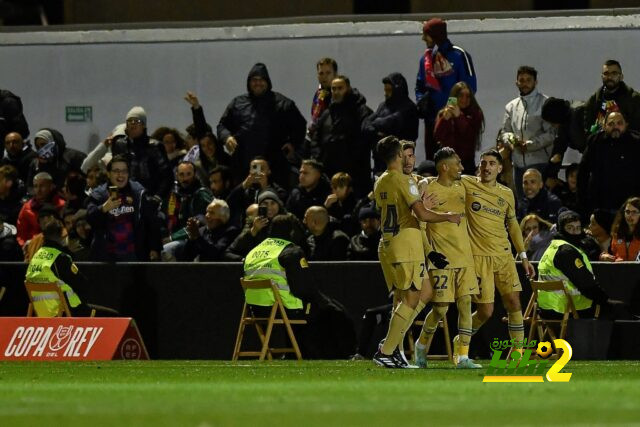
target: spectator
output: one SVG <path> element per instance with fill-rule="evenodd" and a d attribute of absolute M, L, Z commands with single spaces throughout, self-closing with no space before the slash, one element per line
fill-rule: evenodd
<path fill-rule="evenodd" d="M 234 240 L 225 253 L 225 260 L 240 261 L 246 256 L 249 251 L 264 240 L 267 236 L 269 222 L 277 215 L 286 213 L 282 202 L 276 194 L 270 191 L 265 191 L 258 196 L 258 214 L 253 220 L 250 227 L 245 227 L 238 237 Z"/>
<path fill-rule="evenodd" d="M 18 132 L 24 140 L 29 136 L 29 128 L 23 112 L 23 106 L 20 98 L 8 90 L 0 89 L 0 160 L 4 155 L 4 148 L 5 137 L 12 132 Z"/>
<path fill-rule="evenodd" d="M 4 157 L 0 160 L 0 165 L 10 165 L 16 168 L 18 172 L 18 176 L 23 182 L 27 182 L 30 165 L 36 157 L 36 154 L 31 147 L 29 143 L 25 143 L 21 135 L 17 132 L 9 132 L 4 139 L 4 146 L 6 150 Z"/>
<path fill-rule="evenodd" d="M 423 177 L 430 177 L 437 176 L 437 170 L 436 172 L 435 162 L 432 160 L 424 160 L 417 166 L 416 171 L 417 175 Z"/>
<path fill-rule="evenodd" d="M 224 200 L 215 199 L 211 202 L 207 208 L 205 217 L 204 226 L 200 226 L 200 222 L 195 218 L 190 218 L 187 222 L 187 227 L 188 239 L 184 249 L 184 253 L 179 256 L 178 260 L 191 261 L 198 257 L 198 261 L 219 261 L 223 260 L 223 256 L 226 249 L 234 240 L 238 234 L 239 230 L 233 225 L 229 224 L 230 214 L 230 208 Z"/>
<path fill-rule="evenodd" d="M 17 237 L 18 243 L 22 246 L 36 234 L 42 232 L 38 223 L 38 212 L 44 203 L 52 204 L 60 212 L 65 204 L 64 200 L 57 192 L 52 176 L 46 172 L 40 172 L 34 176 L 33 180 L 34 188 L 34 197 L 25 203 L 19 213 L 17 223 Z"/>
<path fill-rule="evenodd" d="M 301 166 L 299 176 L 299 185 L 292 190 L 287 202 L 287 211 L 292 213 L 299 219 L 303 218 L 308 208 L 315 205 L 322 206 L 330 192 L 330 186 L 322 175 L 323 165 L 315 160 L 304 160 Z"/>
<path fill-rule="evenodd" d="M 87 196 L 85 192 L 86 186 L 86 180 L 77 170 L 69 173 L 65 180 L 62 190 L 62 195 L 66 201 L 65 206 L 76 211 L 83 208 L 85 205 L 85 200 Z"/>
<path fill-rule="evenodd" d="M 571 103 L 567 100 L 550 97 L 543 103 L 541 114 L 541 118 L 557 129 L 557 135 L 554 140 L 550 159 L 545 174 L 547 179 L 555 179 L 562 164 L 563 157 L 568 147 L 577 150 L 582 153 L 586 147 L 586 138 L 584 126 L 584 116 L 585 106 L 583 102 L 577 101 Z"/>
<path fill-rule="evenodd" d="M 522 180 L 522 186 L 525 197 L 520 199 L 518 205 L 518 217 L 521 221 L 527 214 L 533 213 L 550 222 L 555 222 L 558 211 L 562 206 L 560 199 L 545 188 L 542 178 L 542 174 L 537 169 L 528 169 L 524 174 Z"/>
<path fill-rule="evenodd" d="M 103 184 L 96 189 L 89 198 L 87 213 L 87 219 L 92 228 L 93 234 L 93 240 L 91 246 L 91 260 L 117 262 L 158 260 L 162 248 L 160 230 L 160 222 L 158 216 L 158 202 L 138 182 L 130 180 L 128 158 L 124 155 L 115 155 L 107 166 L 110 184 Z"/>
<path fill-rule="evenodd" d="M 114 156 L 121 154 L 126 155 L 130 165 L 130 179 L 140 184 L 149 195 L 157 195 L 162 198 L 167 197 L 172 187 L 174 180 L 173 173 L 164 147 L 156 140 L 150 138 L 147 134 L 147 116 L 145 110 L 139 106 L 135 106 L 127 113 L 125 135 L 118 135 L 113 138 L 111 149 Z"/>
<path fill-rule="evenodd" d="M 291 174 L 290 162 L 294 161 L 295 151 L 303 142 L 306 130 L 306 122 L 293 101 L 281 94 L 272 90 L 272 84 L 266 66 L 258 62 L 252 68 L 247 77 L 247 93 L 234 98 L 223 113 L 217 128 L 218 137 L 224 145 L 225 149 L 232 157 L 234 175 L 238 182 L 247 175 L 250 161 L 257 156 L 264 156 L 271 166 L 274 173 L 273 180 L 285 189 L 290 188 Z"/>
<path fill-rule="evenodd" d="M 195 174 L 196 170 L 195 165 L 191 162 L 187 161 L 183 161 L 178 165 L 177 172 L 177 184 L 174 189 L 164 203 L 163 210 L 167 215 L 169 236 L 164 243 L 175 241 L 183 241 L 188 238 L 186 228 L 188 219 L 195 218 L 200 223 L 204 223 L 207 207 L 213 199 L 213 195 L 208 188 L 201 185 Z"/>
<path fill-rule="evenodd" d="M 335 223 L 331 222 L 327 210 L 321 206 L 311 206 L 306 211 L 304 217 L 304 222 L 310 234 L 307 240 L 309 247 L 310 254 L 309 259 L 315 261 L 332 261 L 347 260 L 347 251 L 350 241 L 348 236 L 343 232 L 338 229 Z"/>
<path fill-rule="evenodd" d="M 41 231 L 45 225 L 53 219 L 60 220 L 61 212 L 53 205 L 48 203 L 44 203 L 37 213 L 37 222 Z M 27 241 L 23 247 L 24 259 L 25 262 L 30 262 L 34 255 L 42 246 L 44 242 L 44 234 L 40 232 L 31 237 L 31 239 Z M 67 237 L 67 229 L 62 229 L 62 236 L 66 241 Z M 63 207 L 62 211 L 64 211 Z"/>
<path fill-rule="evenodd" d="M 76 228 L 76 223 L 79 217 L 86 216 L 86 210 L 76 210 L 67 206 L 66 205 L 62 212 L 62 218 L 67 235 L 66 240 L 66 245 L 69 251 L 73 256 L 76 261 L 88 261 L 89 259 L 90 241 L 85 246 L 77 233 Z"/>
<path fill-rule="evenodd" d="M 552 233 L 551 229 L 553 225 L 551 222 L 545 220 L 536 214 L 528 214 L 520 221 L 520 227 L 524 241 L 525 249 L 527 253 L 527 258 L 531 261 L 539 261 L 552 240 Z"/>
<path fill-rule="evenodd" d="M 81 257 L 83 261 L 88 261 L 90 257 L 90 251 L 91 243 L 93 239 L 93 235 L 91 226 L 87 220 L 87 210 L 81 210 L 77 212 L 74 225 L 79 247 L 81 247 L 80 252 L 82 253 Z M 78 254 L 78 251 L 75 252 Z"/>
<path fill-rule="evenodd" d="M 552 191 L 561 201 L 562 205 L 563 206 L 571 210 L 578 211 L 578 203 L 577 180 L 579 166 L 577 163 L 573 163 L 565 169 L 566 183 L 558 179 L 551 178 L 553 182 Z M 547 178 L 548 183 L 550 178 Z"/>
<path fill-rule="evenodd" d="M 5 165 L 0 167 L 0 216 L 7 222 L 11 224 L 17 224 L 18 216 L 22 208 L 22 204 L 21 200 L 24 195 L 24 187 L 19 180 L 17 171 L 13 166 Z"/>
<path fill-rule="evenodd" d="M 584 117 L 584 121 L 585 127 L 589 133 L 593 134 L 605 129 L 605 120 L 608 115 L 613 112 L 620 112 L 626 119 L 629 124 L 630 129 L 640 131 L 640 94 L 623 82 L 624 76 L 622 72 L 621 64 L 615 60 L 607 60 L 602 67 L 602 87 L 597 90 L 588 100 L 585 106 Z"/>
<path fill-rule="evenodd" d="M 476 169 L 475 156 L 476 149 L 480 146 L 481 135 L 484 129 L 484 119 L 483 112 L 476 100 L 471 89 L 465 82 L 457 82 L 451 90 L 447 105 L 438 112 L 434 132 L 434 138 L 437 147 L 450 147 L 454 149 L 461 159 L 464 170 L 469 174 L 474 174 Z"/>
<path fill-rule="evenodd" d="M 346 76 L 340 75 L 331 82 L 332 98 L 330 106 L 319 118 L 317 124 L 317 131 L 314 137 L 310 142 L 308 151 L 311 157 L 323 163 L 324 169 L 328 176 L 332 176 L 338 172 L 346 172 L 352 177 L 354 190 L 358 198 L 367 194 L 371 189 L 371 151 L 361 130 L 363 122 L 372 112 L 366 105 L 366 99 L 355 89 L 351 87 L 350 81 Z"/>
<path fill-rule="evenodd" d="M 605 124 L 605 130 L 589 137 L 587 148 L 582 157 L 578 173 L 578 201 L 581 207 L 583 215 L 587 216 L 595 209 L 600 208 L 615 212 L 627 198 L 633 195 L 640 194 L 640 170 L 636 160 L 640 158 L 640 133 L 629 130 L 624 116 L 618 112 L 612 112 L 607 117 Z"/>
<path fill-rule="evenodd" d="M 231 207 L 241 212 L 245 210 L 249 205 L 256 202 L 258 195 L 264 191 L 271 191 L 278 195 L 280 200 L 286 200 L 288 195 L 286 190 L 271 180 L 272 172 L 268 162 L 263 156 L 258 156 L 251 161 L 249 173 L 242 183 L 235 187 L 229 195 L 227 199 Z"/>
<path fill-rule="evenodd" d="M 63 135 L 55 129 L 44 128 L 38 131 L 34 137 L 34 144 L 37 155 L 30 164 L 26 185 L 29 189 L 33 184 L 33 177 L 41 172 L 45 172 L 52 176 L 54 182 L 57 188 L 62 188 L 67 175 L 72 171 L 80 172 L 83 161 L 87 156 L 86 154 L 74 149 L 67 147 Z"/>
<path fill-rule="evenodd" d="M 114 128 L 105 139 L 98 144 L 96 146 L 87 156 L 84 160 L 81 166 L 81 170 L 87 175 L 89 170 L 97 166 L 102 171 L 106 171 L 106 166 L 112 158 L 112 144 L 115 139 L 127 139 L 127 127 L 126 123 L 122 123 L 115 126 Z"/>
<path fill-rule="evenodd" d="M 338 72 L 338 66 L 336 60 L 326 57 L 320 59 L 316 65 L 317 71 L 318 87 L 313 98 L 311 110 L 311 122 L 308 129 L 308 135 L 311 139 L 315 134 L 317 122 L 322 113 L 327 109 L 331 102 L 331 84 Z"/>
<path fill-rule="evenodd" d="M 396 136 L 400 139 L 415 141 L 418 136 L 418 129 L 419 123 L 416 105 L 410 99 L 408 93 L 408 86 L 406 80 L 402 74 L 396 72 L 389 75 L 382 80 L 384 87 L 384 95 L 385 99 L 378 107 L 377 111 L 370 115 L 363 121 L 362 130 L 369 142 L 370 149 L 374 149 L 377 142 L 383 137 L 390 135 Z M 375 172 L 381 172 L 386 169 L 386 165 L 376 159 Z"/>
<path fill-rule="evenodd" d="M 339 228 L 349 236 L 353 236 L 359 232 L 359 225 L 357 222 L 357 218 L 355 209 L 358 202 L 354 195 L 351 183 L 351 178 L 347 173 L 339 172 L 334 175 L 331 180 L 331 188 L 332 192 L 327 197 L 323 205 L 327 210 L 330 216 L 334 218 L 339 225 Z"/>
<path fill-rule="evenodd" d="M 613 262 L 617 258 L 610 254 L 611 242 L 612 244 L 611 231 L 615 216 L 609 211 L 601 209 L 597 209 L 590 215 L 590 222 L 586 232 L 589 235 L 593 237 L 598 244 L 600 249 L 600 254 L 598 258 L 601 261 L 606 261 Z"/>
<path fill-rule="evenodd" d="M 616 262 L 623 261 L 635 261 L 640 251 L 640 228 L 638 224 L 640 217 L 640 197 L 631 197 L 625 201 L 617 213 L 612 226 L 612 235 L 611 250 Z"/>
<path fill-rule="evenodd" d="M 520 96 L 514 99 L 507 104 L 502 126 L 499 137 L 502 145 L 510 152 L 514 170 L 514 183 L 520 183 L 525 170 L 532 168 L 544 172 L 550 156 L 553 141 L 555 137 L 552 126 L 543 121 L 541 115 L 541 108 L 547 96 L 537 91 L 537 71 L 531 66 L 520 66 L 517 71 L 517 79 L 516 83 Z M 523 196 L 522 188 L 516 185 L 518 199 Z"/>
<path fill-rule="evenodd" d="M 357 215 L 360 222 L 361 232 L 355 236 L 351 237 L 347 252 L 347 257 L 349 260 L 368 261 L 378 261 L 378 247 L 381 236 L 380 225 L 380 215 L 375 209 L 369 206 L 362 207 Z"/>
<path fill-rule="evenodd" d="M 177 129 L 166 127 L 160 127 L 154 131 L 150 138 L 161 142 L 164 148 L 172 170 L 175 170 L 180 162 L 187 153 L 185 146 L 184 140 Z"/>
<path fill-rule="evenodd" d="M 228 166 L 220 165 L 212 170 L 209 176 L 209 187 L 214 196 L 215 197 L 221 199 L 227 199 L 233 187 L 233 180 L 231 170 Z"/>
<path fill-rule="evenodd" d="M 15 226 L 5 222 L 4 218 L 0 215 L 0 260 L 5 261 L 23 261 L 23 254 L 19 244 L 17 242 L 16 238 L 17 230 Z"/>
<path fill-rule="evenodd" d="M 108 182 L 108 177 L 105 171 L 104 172 L 98 164 L 89 168 L 86 173 L 86 184 L 85 193 L 87 196 L 90 195 L 92 190 L 105 183 Z"/>
<path fill-rule="evenodd" d="M 445 107 L 450 92 L 455 84 L 464 81 L 474 94 L 477 90 L 476 75 L 471 57 L 467 52 L 458 46 L 453 45 L 448 38 L 446 22 L 438 18 L 434 18 L 424 22 L 422 39 L 426 44 L 427 49 L 424 54 L 420 57 L 415 90 L 417 106 L 420 117 L 425 118 L 425 152 L 428 159 L 432 159 L 436 149 L 435 141 L 433 135 L 437 112 Z"/>

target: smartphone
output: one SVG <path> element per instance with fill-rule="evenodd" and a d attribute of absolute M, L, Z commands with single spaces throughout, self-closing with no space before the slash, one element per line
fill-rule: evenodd
<path fill-rule="evenodd" d="M 258 216 L 267 218 L 267 207 L 265 206 L 259 206 L 258 211 Z"/>
<path fill-rule="evenodd" d="M 251 173 L 254 174 L 258 174 L 262 172 L 261 164 L 259 163 L 255 163 L 251 165 Z"/>
<path fill-rule="evenodd" d="M 116 186 L 109 186 L 108 189 L 110 197 L 111 198 L 116 198 L 118 195 L 118 187 Z"/>
<path fill-rule="evenodd" d="M 458 97 L 449 97 L 447 101 L 447 105 L 457 106 L 458 103 L 457 98 Z"/>

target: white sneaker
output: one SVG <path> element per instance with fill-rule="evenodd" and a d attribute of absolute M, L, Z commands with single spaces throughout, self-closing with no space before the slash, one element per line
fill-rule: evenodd
<path fill-rule="evenodd" d="M 422 345 L 417 339 L 414 346 L 414 359 L 415 365 L 420 368 L 427 368 L 427 361 L 426 346 Z"/>

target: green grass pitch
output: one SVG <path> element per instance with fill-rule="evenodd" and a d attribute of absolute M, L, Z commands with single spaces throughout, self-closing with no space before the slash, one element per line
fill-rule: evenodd
<path fill-rule="evenodd" d="M 592 362 L 570 361 L 562 371 L 574 373 L 569 383 L 482 383 L 484 369 L 475 371 L 452 369 L 447 362 L 432 362 L 427 370 L 392 370 L 380 368 L 369 361 L 282 361 L 276 362 L 170 361 L 55 363 L 0 363 L 0 426 L 200 426 L 236 425 L 241 426 L 323 426 L 382 425 L 405 426 L 444 425 L 640 425 L 640 361 Z"/>

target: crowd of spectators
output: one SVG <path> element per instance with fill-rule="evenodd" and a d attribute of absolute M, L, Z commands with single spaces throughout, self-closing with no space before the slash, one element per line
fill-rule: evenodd
<path fill-rule="evenodd" d="M 238 261 L 265 238 L 270 219 L 287 211 L 297 218 L 296 242 L 311 261 L 376 260 L 381 223 L 370 194 L 377 176 L 384 170 L 372 149 L 380 138 L 394 134 L 405 141 L 405 173 L 425 175 L 434 167 L 429 154 L 444 145 L 457 150 L 467 174 L 476 174 L 475 156 L 484 130 L 485 118 L 475 96 L 477 85 L 471 55 L 449 41 L 444 20 L 435 19 L 425 22 L 422 35 L 427 47 L 419 62 L 414 100 L 410 98 L 406 77 L 396 72 L 381 78 L 384 100 L 373 112 L 350 78 L 339 73 L 336 60 L 322 57 L 316 64 L 318 85 L 314 93 L 311 89 L 309 122 L 291 99 L 275 90 L 266 65 L 258 62 L 248 71 L 246 92 L 232 99 L 214 127 L 208 122 L 198 96 L 190 91 L 184 96 L 194 121 L 182 131 L 160 123 L 151 134 L 148 125 L 154 121 L 141 106 L 133 106 L 107 136 L 89 154 L 70 148 L 61 132 L 48 126 L 31 133 L 19 97 L 6 90 L 0 91 L 0 259 L 4 260 L 28 259 L 42 245 L 41 222 L 50 214 L 64 220 L 66 244 L 76 260 L 107 261 Z M 584 103 L 545 96 L 537 87 L 538 73 L 531 65 L 515 69 L 518 97 L 506 102 L 505 116 L 495 145 L 508 160 L 501 180 L 516 193 L 518 215 L 530 258 L 536 261 L 549 243 L 560 208 L 579 211 L 602 261 L 635 261 L 640 249 L 640 169 L 634 166 L 640 154 L 640 94 L 624 83 L 621 63 L 610 59 L 603 64 L 601 87 Z M 414 153 L 421 118 L 426 126 L 427 158 L 417 165 Z M 568 146 L 583 152 L 581 161 L 565 168 L 561 162 Z"/>

